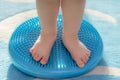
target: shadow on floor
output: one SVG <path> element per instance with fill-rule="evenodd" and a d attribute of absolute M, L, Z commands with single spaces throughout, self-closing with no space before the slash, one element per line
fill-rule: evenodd
<path fill-rule="evenodd" d="M 19 71 L 12 63 L 9 67 L 7 74 L 7 80 L 34 80 L 34 78 L 30 76 L 25 74 L 20 71 Z"/>

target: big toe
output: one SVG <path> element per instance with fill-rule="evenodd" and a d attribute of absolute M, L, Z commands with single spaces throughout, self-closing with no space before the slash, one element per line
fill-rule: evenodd
<path fill-rule="evenodd" d="M 33 48 L 32 48 L 29 50 L 31 54 L 32 52 L 33 54 Z"/>
<path fill-rule="evenodd" d="M 33 53 L 31 54 L 35 53 L 37 48 L 35 48 L 34 45 L 29 51 L 31 52 L 29 53 Z"/>

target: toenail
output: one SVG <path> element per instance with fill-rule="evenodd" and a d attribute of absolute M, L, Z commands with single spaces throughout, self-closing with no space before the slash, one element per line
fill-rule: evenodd
<path fill-rule="evenodd" d="M 41 61 L 41 65 L 42 63 L 43 65 L 47 63 L 45 61 Z"/>
<path fill-rule="evenodd" d="M 30 49 L 29 51 L 31 52 L 33 50 Z"/>
<path fill-rule="evenodd" d="M 84 63 L 87 63 L 87 61 L 84 57 Z"/>
<path fill-rule="evenodd" d="M 90 53 L 87 52 L 86 54 L 89 56 L 90 56 Z"/>
<path fill-rule="evenodd" d="M 82 68 L 84 67 L 84 64 L 82 64 L 78 65 Z"/>
<path fill-rule="evenodd" d="M 33 57 L 36 53 L 34 50 L 32 53 Z"/>

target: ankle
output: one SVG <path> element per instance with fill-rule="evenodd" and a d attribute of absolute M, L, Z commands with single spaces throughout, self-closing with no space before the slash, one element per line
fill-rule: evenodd
<path fill-rule="evenodd" d="M 78 33 L 74 32 L 63 32 L 62 35 L 63 38 L 77 38 L 78 37 Z"/>
<path fill-rule="evenodd" d="M 48 36 L 52 35 L 50 36 L 54 35 L 53 36 L 57 34 L 57 29 L 51 30 L 43 30 L 43 28 L 41 31 L 41 35 L 50 35 Z"/>
<path fill-rule="evenodd" d="M 76 34 L 64 34 L 63 32 L 62 37 L 63 42 L 64 41 L 68 40 L 66 41 L 72 41 L 79 40 L 78 37 L 78 35 Z"/>

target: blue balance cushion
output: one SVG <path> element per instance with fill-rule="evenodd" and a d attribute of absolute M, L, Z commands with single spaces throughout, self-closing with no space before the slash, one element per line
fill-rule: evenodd
<path fill-rule="evenodd" d="M 61 36 L 62 30 L 62 15 L 60 15 L 58 16 L 57 25 L 58 31 L 57 38 L 52 48 L 50 57 L 48 63 L 45 65 L 40 64 L 40 62 L 36 62 L 32 57 L 29 51 L 30 47 L 31 48 L 41 32 L 41 26 L 39 22 L 39 18 L 37 17 L 32 18 L 24 22 L 17 27 L 13 33 L 10 39 L 9 44 L 9 51 L 11 59 L 14 65 L 15 66 L 21 71 L 32 76 L 42 78 L 64 78 L 76 76 L 86 73 L 94 68 L 100 61 L 102 57 L 103 51 L 103 45 L 102 40 L 100 36 L 96 30 L 92 25 L 87 22 L 83 20 L 78 34 L 79 40 L 81 40 L 87 47 L 87 48 L 91 50 L 91 54 L 90 58 L 88 62 L 85 66 L 84 68 L 79 68 L 73 60 L 68 51 L 64 46 L 62 42 Z"/>

